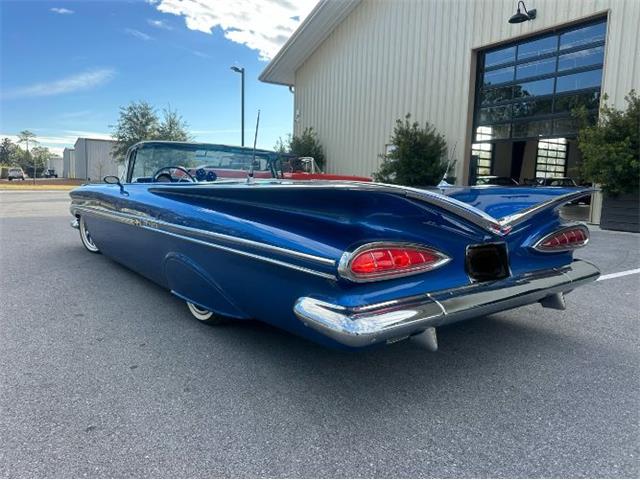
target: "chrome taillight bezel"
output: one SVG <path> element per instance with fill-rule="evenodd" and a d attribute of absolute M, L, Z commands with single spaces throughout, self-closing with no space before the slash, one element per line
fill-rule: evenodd
<path fill-rule="evenodd" d="M 590 234 L 588 228 L 583 224 L 569 224 L 571 225 L 566 225 L 545 235 L 535 242 L 535 244 L 531 247 L 536 251 L 542 253 L 555 253 L 572 251 L 583 247 L 587 245 L 590 238 Z M 555 247 L 543 247 L 542 245 L 548 240 L 553 237 L 568 231 L 578 229 L 583 232 L 585 239 L 580 244 L 564 245 L 559 245 Z"/>
<path fill-rule="evenodd" d="M 340 277 L 356 283 L 363 283 L 393 279 L 414 275 L 434 270 L 439 268 L 451 261 L 451 257 L 439 250 L 427 245 L 404 242 L 371 242 L 359 246 L 343 253 L 338 264 L 338 272 Z M 425 250 L 439 258 L 437 262 L 418 266 L 414 268 L 408 268 L 398 272 L 377 273 L 364 275 L 355 273 L 351 271 L 351 263 L 356 257 L 367 250 L 384 249 L 386 248 L 393 249 L 412 249 Z"/>

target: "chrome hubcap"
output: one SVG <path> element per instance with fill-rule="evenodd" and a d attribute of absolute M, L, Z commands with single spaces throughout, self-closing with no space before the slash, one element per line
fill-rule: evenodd
<path fill-rule="evenodd" d="M 80 222 L 80 231 L 82 238 L 85 245 L 89 250 L 94 252 L 99 250 L 95 244 L 85 223 L 81 217 Z"/>

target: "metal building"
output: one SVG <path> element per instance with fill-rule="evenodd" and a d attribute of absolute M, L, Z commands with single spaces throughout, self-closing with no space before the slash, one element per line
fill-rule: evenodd
<path fill-rule="evenodd" d="M 76 178 L 75 173 L 75 150 L 72 148 L 64 148 L 63 153 L 63 157 L 62 178 Z"/>
<path fill-rule="evenodd" d="M 570 111 L 581 104 L 595 114 L 605 92 L 614 106 L 625 106 L 624 97 L 632 89 L 640 90 L 640 0 L 525 0 L 527 10 L 536 9 L 535 18 L 514 24 L 508 21 L 516 12 L 516 0 L 322 0 L 259 76 L 262 81 L 291 86 L 294 92 L 294 133 L 299 134 L 307 127 L 314 127 L 326 152 L 328 171 L 370 176 L 382 162 L 378 155 L 386 152 L 395 121 L 409 112 L 416 121 L 432 123 L 447 139 L 450 155 L 456 158 L 457 183 L 467 183 L 472 154 L 478 158 L 477 173 L 510 176 L 518 180 L 572 175 L 580 155 L 575 144 L 577 126 Z"/>
<path fill-rule="evenodd" d="M 75 143 L 73 153 L 75 167 L 72 178 L 77 178 L 86 179 L 92 182 L 101 182 L 104 177 L 108 175 L 114 175 L 119 176 L 123 167 L 119 165 L 112 153 L 112 149 L 115 144 L 114 140 L 94 139 L 79 137 Z"/>
<path fill-rule="evenodd" d="M 48 158 L 46 168 L 55 170 L 56 174 L 61 177 L 63 173 L 63 157 L 57 155 L 53 155 Z"/>

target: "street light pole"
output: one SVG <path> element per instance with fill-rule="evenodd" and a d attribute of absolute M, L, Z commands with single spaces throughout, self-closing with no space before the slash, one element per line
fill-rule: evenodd
<path fill-rule="evenodd" d="M 244 67 L 240 67 L 232 66 L 231 70 L 237 73 L 240 73 L 241 77 L 241 146 L 245 146 L 244 139 L 244 115 L 245 111 L 244 104 L 245 82 L 245 71 Z"/>

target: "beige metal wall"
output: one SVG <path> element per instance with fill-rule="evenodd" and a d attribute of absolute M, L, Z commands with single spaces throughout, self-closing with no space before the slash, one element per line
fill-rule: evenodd
<path fill-rule="evenodd" d="M 363 0 L 295 73 L 294 132 L 299 133 L 308 126 L 316 128 L 328 159 L 328 172 L 368 175 L 377 169 L 380 162 L 378 154 L 383 152 L 396 119 L 410 111 L 417 121 L 430 121 L 445 135 L 457 161 L 457 177 L 461 179 L 470 154 L 470 134 L 475 71 L 475 50 L 600 14 L 609 14 L 603 89 L 615 104 L 622 105 L 625 94 L 632 88 L 640 89 L 640 0 L 526 0 L 527 6 L 538 10 L 537 20 L 517 25 L 508 24 L 507 19 L 515 12 L 516 0 Z"/>

